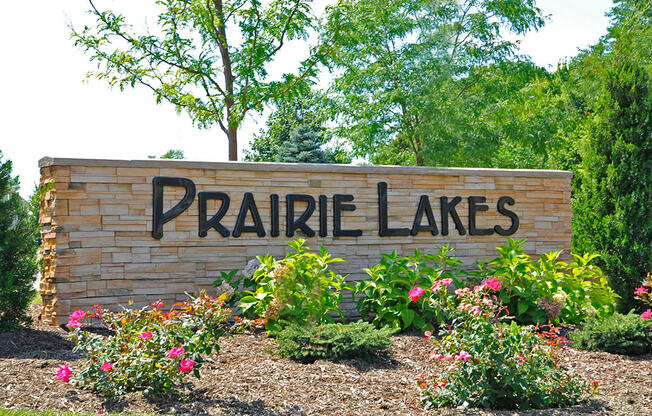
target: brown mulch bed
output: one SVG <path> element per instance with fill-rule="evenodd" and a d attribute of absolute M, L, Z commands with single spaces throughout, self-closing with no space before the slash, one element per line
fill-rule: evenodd
<path fill-rule="evenodd" d="M 79 358 L 71 352 L 72 346 L 65 331 L 59 328 L 46 326 L 36 320 L 31 327 L 23 331 L 0 334 L 0 408 L 25 408 L 96 413 L 100 411 L 173 414 L 212 415 L 329 415 L 451 415 L 456 414 L 501 415 L 525 414 L 532 415 L 652 415 L 652 356 L 629 357 L 597 352 L 587 352 L 570 349 L 562 354 L 563 364 L 589 381 L 596 380 L 600 382 L 600 394 L 585 405 L 567 409 L 553 409 L 525 412 L 496 411 L 441 409 L 428 412 L 421 412 L 418 393 L 415 389 L 414 377 L 428 370 L 429 344 L 419 335 L 402 335 L 393 337 L 394 360 L 371 364 L 356 360 L 349 360 L 338 363 L 319 361 L 312 364 L 302 364 L 271 354 L 274 343 L 265 334 L 224 337 L 220 342 L 222 350 L 213 363 L 204 363 L 201 380 L 191 378 L 195 389 L 184 397 L 145 397 L 137 392 L 115 399 L 109 399 L 56 380 L 55 373 L 59 366 L 67 362 L 74 370 Z M 33 305 L 31 313 L 38 316 L 38 305 Z"/>

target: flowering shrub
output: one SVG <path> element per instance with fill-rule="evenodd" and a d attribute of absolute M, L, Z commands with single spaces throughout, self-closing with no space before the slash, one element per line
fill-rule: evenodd
<path fill-rule="evenodd" d="M 259 257 L 260 265 L 256 270 L 252 278 L 258 288 L 253 291 L 244 291 L 245 295 L 240 300 L 239 306 L 244 314 L 252 313 L 257 317 L 266 319 L 266 329 L 271 332 L 276 332 L 289 323 L 305 324 L 303 323 L 318 324 L 324 322 L 334 322 L 329 312 L 335 313 L 345 319 L 339 308 L 343 289 L 351 289 L 344 281 L 344 277 L 328 269 L 330 263 L 345 261 L 338 258 L 334 258 L 322 247 L 319 253 L 311 253 L 304 245 L 306 240 L 298 239 L 287 243 L 295 252 L 288 253 L 284 259 L 276 260 L 271 256 Z"/>
<path fill-rule="evenodd" d="M 574 255 L 571 264 L 559 260 L 562 251 L 551 252 L 542 255 L 537 263 L 521 249 L 521 245 L 525 240 L 518 240 L 509 239 L 506 246 L 496 247 L 501 255 L 487 264 L 481 266 L 481 273 L 486 277 L 493 277 L 500 281 L 505 287 L 499 296 L 511 314 L 515 316 L 518 323 L 525 324 L 533 324 L 549 322 L 581 323 L 591 316 L 601 317 L 611 315 L 615 310 L 616 301 L 618 297 L 608 285 L 607 281 L 600 268 L 591 264 L 597 254 Z"/>
<path fill-rule="evenodd" d="M 395 329 L 406 330 L 413 328 L 421 330 L 430 330 L 446 320 L 445 312 L 447 308 L 440 305 L 447 305 L 454 297 L 448 294 L 449 285 L 458 286 L 462 262 L 448 255 L 453 250 L 448 246 L 444 246 L 434 255 L 421 254 L 418 250 L 411 256 L 399 256 L 395 250 L 391 255 L 383 254 L 380 263 L 364 270 L 370 277 L 356 284 L 355 295 L 360 296 L 356 307 L 364 319 L 374 314 L 372 323 L 379 327 L 387 326 Z M 440 298 L 440 302 L 434 303 L 428 300 L 434 295 Z"/>
<path fill-rule="evenodd" d="M 430 332 L 425 333 L 435 347 L 430 358 L 438 362 L 438 371 L 432 375 L 424 374 L 416 379 L 422 393 L 422 399 L 426 408 L 452 406 L 518 409 L 555 407 L 572 405 L 584 400 L 588 393 L 596 390 L 578 380 L 576 376 L 568 375 L 558 363 L 556 353 L 565 340 L 549 330 L 544 336 L 536 334 L 532 327 L 520 327 L 514 322 L 507 324 L 503 322 L 507 318 L 496 291 L 501 289 L 501 283 L 493 278 L 475 287 L 456 290 L 458 305 L 453 313 L 452 324 L 440 331 L 440 337 L 435 339 Z"/>
<path fill-rule="evenodd" d="M 652 306 L 652 273 L 648 273 L 645 279 L 640 287 L 636 288 L 634 292 L 635 298 L 643 302 L 648 305 Z M 648 320 L 652 318 L 652 310 L 648 308 L 647 310 L 642 313 L 640 319 L 643 320 Z"/>
<path fill-rule="evenodd" d="M 67 325 L 75 343 L 74 351 L 83 353 L 85 357 L 79 370 L 74 375 L 67 365 L 60 369 L 56 377 L 65 382 L 71 375 L 78 386 L 92 389 L 111 396 L 120 395 L 130 391 L 143 390 L 146 394 L 164 392 L 181 387 L 185 376 L 191 373 L 199 379 L 199 370 L 203 361 L 202 355 L 219 351 L 218 338 L 225 332 L 223 323 L 231 312 L 223 307 L 226 295 L 216 298 L 207 296 L 203 291 L 195 298 L 190 297 L 186 302 L 177 304 L 167 312 L 163 312 L 164 304 L 157 302 L 154 308 L 145 307 L 139 310 L 126 310 L 116 313 L 107 312 L 98 307 L 94 307 L 91 314 L 81 310 L 73 312 Z M 91 318 L 98 318 L 113 334 L 105 337 L 86 331 L 83 324 Z"/>

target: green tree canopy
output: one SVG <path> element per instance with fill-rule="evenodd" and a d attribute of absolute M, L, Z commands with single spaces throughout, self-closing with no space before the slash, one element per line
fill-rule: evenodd
<path fill-rule="evenodd" d="M 461 144 L 456 134 L 460 131 L 459 124 L 464 124 L 468 101 L 473 99 L 472 90 L 485 74 L 478 67 L 495 64 L 514 56 L 515 45 L 502 37 L 505 30 L 518 34 L 541 27 L 543 19 L 533 0 L 461 0 L 351 0 L 330 8 L 322 34 L 323 39 L 334 39 L 337 48 L 327 61 L 336 78 L 328 90 L 331 111 L 338 128 L 338 135 L 351 141 L 357 156 L 365 157 L 376 163 L 410 164 L 425 165 L 438 159 L 428 160 L 429 155 L 445 154 L 451 148 L 458 148 L 456 153 L 463 154 L 468 147 L 482 148 L 480 143 Z"/>
<path fill-rule="evenodd" d="M 185 159 L 185 155 L 183 150 L 179 149 L 171 149 L 159 157 L 161 159 Z M 151 155 L 147 158 L 154 159 L 158 157 L 154 155 Z"/>
<path fill-rule="evenodd" d="M 307 37 L 315 22 L 309 7 L 310 0 L 273 0 L 264 4 L 257 0 L 157 0 L 158 19 L 139 34 L 122 14 L 109 10 L 100 10 L 93 0 L 89 0 L 92 15 L 96 18 L 96 24 L 79 29 L 71 28 L 75 45 L 89 53 L 98 64 L 98 69 L 90 74 L 122 89 L 129 86 L 141 85 L 153 90 L 157 102 L 168 101 L 179 111 L 186 111 L 198 127 L 203 129 L 217 124 L 229 140 L 229 160 L 237 160 L 237 131 L 248 112 L 261 112 L 265 104 L 277 96 L 294 93 L 306 87 L 308 80 L 316 74 L 318 64 L 329 51 L 328 39 L 311 50 L 310 55 L 295 72 L 285 73 L 280 80 L 269 79 L 268 65 L 290 41 Z"/>

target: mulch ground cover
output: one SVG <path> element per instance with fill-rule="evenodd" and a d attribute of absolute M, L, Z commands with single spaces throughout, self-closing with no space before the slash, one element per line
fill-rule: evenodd
<path fill-rule="evenodd" d="M 414 376 L 433 370 L 434 363 L 428 361 L 431 346 L 418 334 L 393 336 L 394 359 L 369 364 L 358 360 L 347 360 L 337 363 L 318 361 L 312 364 L 301 364 L 273 354 L 274 341 L 264 334 L 227 336 L 220 340 L 221 352 L 201 369 L 202 380 L 192 378 L 193 390 L 183 396 L 145 397 L 140 393 L 133 393 L 114 399 L 109 399 L 85 390 L 79 390 L 56 379 L 55 373 L 59 366 L 68 362 L 73 371 L 80 357 L 72 352 L 72 345 L 66 332 L 59 328 L 47 326 L 36 320 L 29 329 L 0 334 L 0 408 L 23 408 L 41 410 L 75 411 L 88 413 L 115 412 L 208 415 L 421 415 L 425 414 L 440 415 L 471 414 L 478 415 L 652 415 L 652 355 L 630 357 L 598 352 L 586 352 L 569 349 L 561 353 L 564 365 L 588 381 L 597 380 L 600 384 L 599 395 L 584 405 L 566 409 L 549 409 L 524 412 L 442 409 L 425 412 L 421 410 L 418 392 L 415 388 Z M 38 305 L 32 305 L 31 314 L 38 316 Z"/>

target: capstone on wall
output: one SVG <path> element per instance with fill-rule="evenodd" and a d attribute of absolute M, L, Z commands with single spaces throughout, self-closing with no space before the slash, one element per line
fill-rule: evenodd
<path fill-rule="evenodd" d="M 377 263 L 381 254 L 395 250 L 409 255 L 416 249 L 431 253 L 446 243 L 454 247 L 454 255 L 468 264 L 496 257 L 495 246 L 504 244 L 507 238 L 528 238 L 524 246 L 532 255 L 564 248 L 568 254 L 571 240 L 570 172 L 556 171 L 366 166 L 152 160 L 139 161 L 44 158 L 39 162 L 42 184 L 50 184 L 41 207 L 42 249 L 45 268 L 40 287 L 43 304 L 42 318 L 53 325 L 63 322 L 72 310 L 99 304 L 110 309 L 133 302 L 136 307 L 160 299 L 166 303 L 185 299 L 185 293 L 202 289 L 215 290 L 211 285 L 221 272 L 244 268 L 248 260 L 264 254 L 284 256 L 288 240 L 299 237 L 306 238 L 308 247 L 325 246 L 333 255 L 347 260 L 333 267 L 352 281 L 365 277 L 361 269 Z M 213 217 L 228 200 L 228 207 L 216 221 Z M 171 209 L 186 197 L 186 208 Z M 300 219 L 306 210 L 313 212 L 304 223 Z M 206 205 L 201 224 L 199 205 Z M 294 211 L 288 219 L 288 200 Z M 157 192 L 160 206 L 155 207 Z"/>

